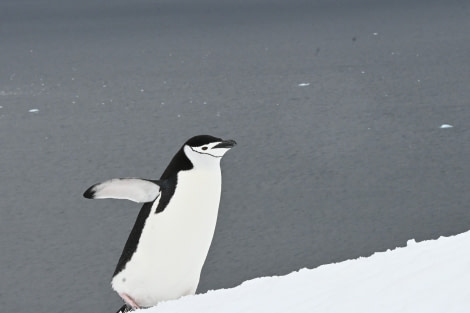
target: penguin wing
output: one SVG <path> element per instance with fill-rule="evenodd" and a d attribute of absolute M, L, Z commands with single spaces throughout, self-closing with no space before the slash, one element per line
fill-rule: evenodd
<path fill-rule="evenodd" d="M 116 178 L 118 179 L 113 179 L 96 184 L 87 189 L 83 195 L 85 198 L 92 199 L 104 199 L 108 198 L 119 199 L 124 199 L 140 203 L 151 202 L 156 199 L 160 192 L 160 187 L 157 182 L 138 178 Z"/>

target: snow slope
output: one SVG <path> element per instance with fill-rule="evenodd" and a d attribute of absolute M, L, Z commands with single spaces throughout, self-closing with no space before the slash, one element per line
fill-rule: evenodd
<path fill-rule="evenodd" d="M 459 235 L 417 243 L 413 240 L 409 240 L 406 247 L 384 252 L 376 253 L 369 257 L 346 261 L 339 263 L 326 265 L 313 269 L 303 269 L 285 276 L 257 278 L 246 282 L 235 288 L 210 291 L 205 294 L 185 297 L 175 301 L 164 302 L 155 307 L 138 311 L 148 313 L 158 313 L 189 312 L 208 313 L 287 312 L 349 312 L 381 312 L 422 313 L 443 312 L 470 312 L 470 231 Z"/>

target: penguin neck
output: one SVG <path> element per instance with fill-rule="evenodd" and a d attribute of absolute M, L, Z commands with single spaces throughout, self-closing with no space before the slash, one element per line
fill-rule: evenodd
<path fill-rule="evenodd" d="M 198 170 L 213 171 L 220 172 L 220 162 L 221 158 L 214 157 L 205 155 L 199 156 L 200 155 L 194 156 L 199 159 L 194 160 L 195 164 L 189 159 L 184 150 L 184 145 L 175 155 L 166 169 L 160 178 L 160 180 L 165 180 L 175 178 L 177 174 L 182 171 L 194 170 Z"/>
<path fill-rule="evenodd" d="M 181 171 L 189 170 L 193 168 L 193 165 L 187 156 L 186 156 L 182 147 L 175 155 L 163 173 L 160 179 L 163 180 L 176 177 L 177 173 Z"/>

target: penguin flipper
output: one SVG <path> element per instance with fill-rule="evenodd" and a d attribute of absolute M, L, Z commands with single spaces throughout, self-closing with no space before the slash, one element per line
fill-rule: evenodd
<path fill-rule="evenodd" d="M 94 185 L 87 189 L 83 195 L 85 198 L 92 199 L 106 199 L 110 198 L 115 199 L 125 199 L 139 203 L 152 202 L 157 198 L 160 192 L 160 187 L 157 182 L 138 178 L 118 178 L 105 181 Z"/>

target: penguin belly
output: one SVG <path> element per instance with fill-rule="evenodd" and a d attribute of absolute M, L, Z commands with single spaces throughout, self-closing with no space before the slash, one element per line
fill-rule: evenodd
<path fill-rule="evenodd" d="M 155 214 L 160 199 L 156 200 L 146 221 L 136 250 L 121 272 L 115 275 L 112 280 L 112 287 L 116 292 L 130 296 L 140 307 L 149 307 L 155 305 L 160 301 L 176 299 L 182 296 L 195 293 L 199 282 L 201 270 L 206 258 L 214 234 L 221 192 L 221 174 L 219 166 L 216 170 L 194 170 L 178 172 L 176 191 L 163 212 Z"/>

